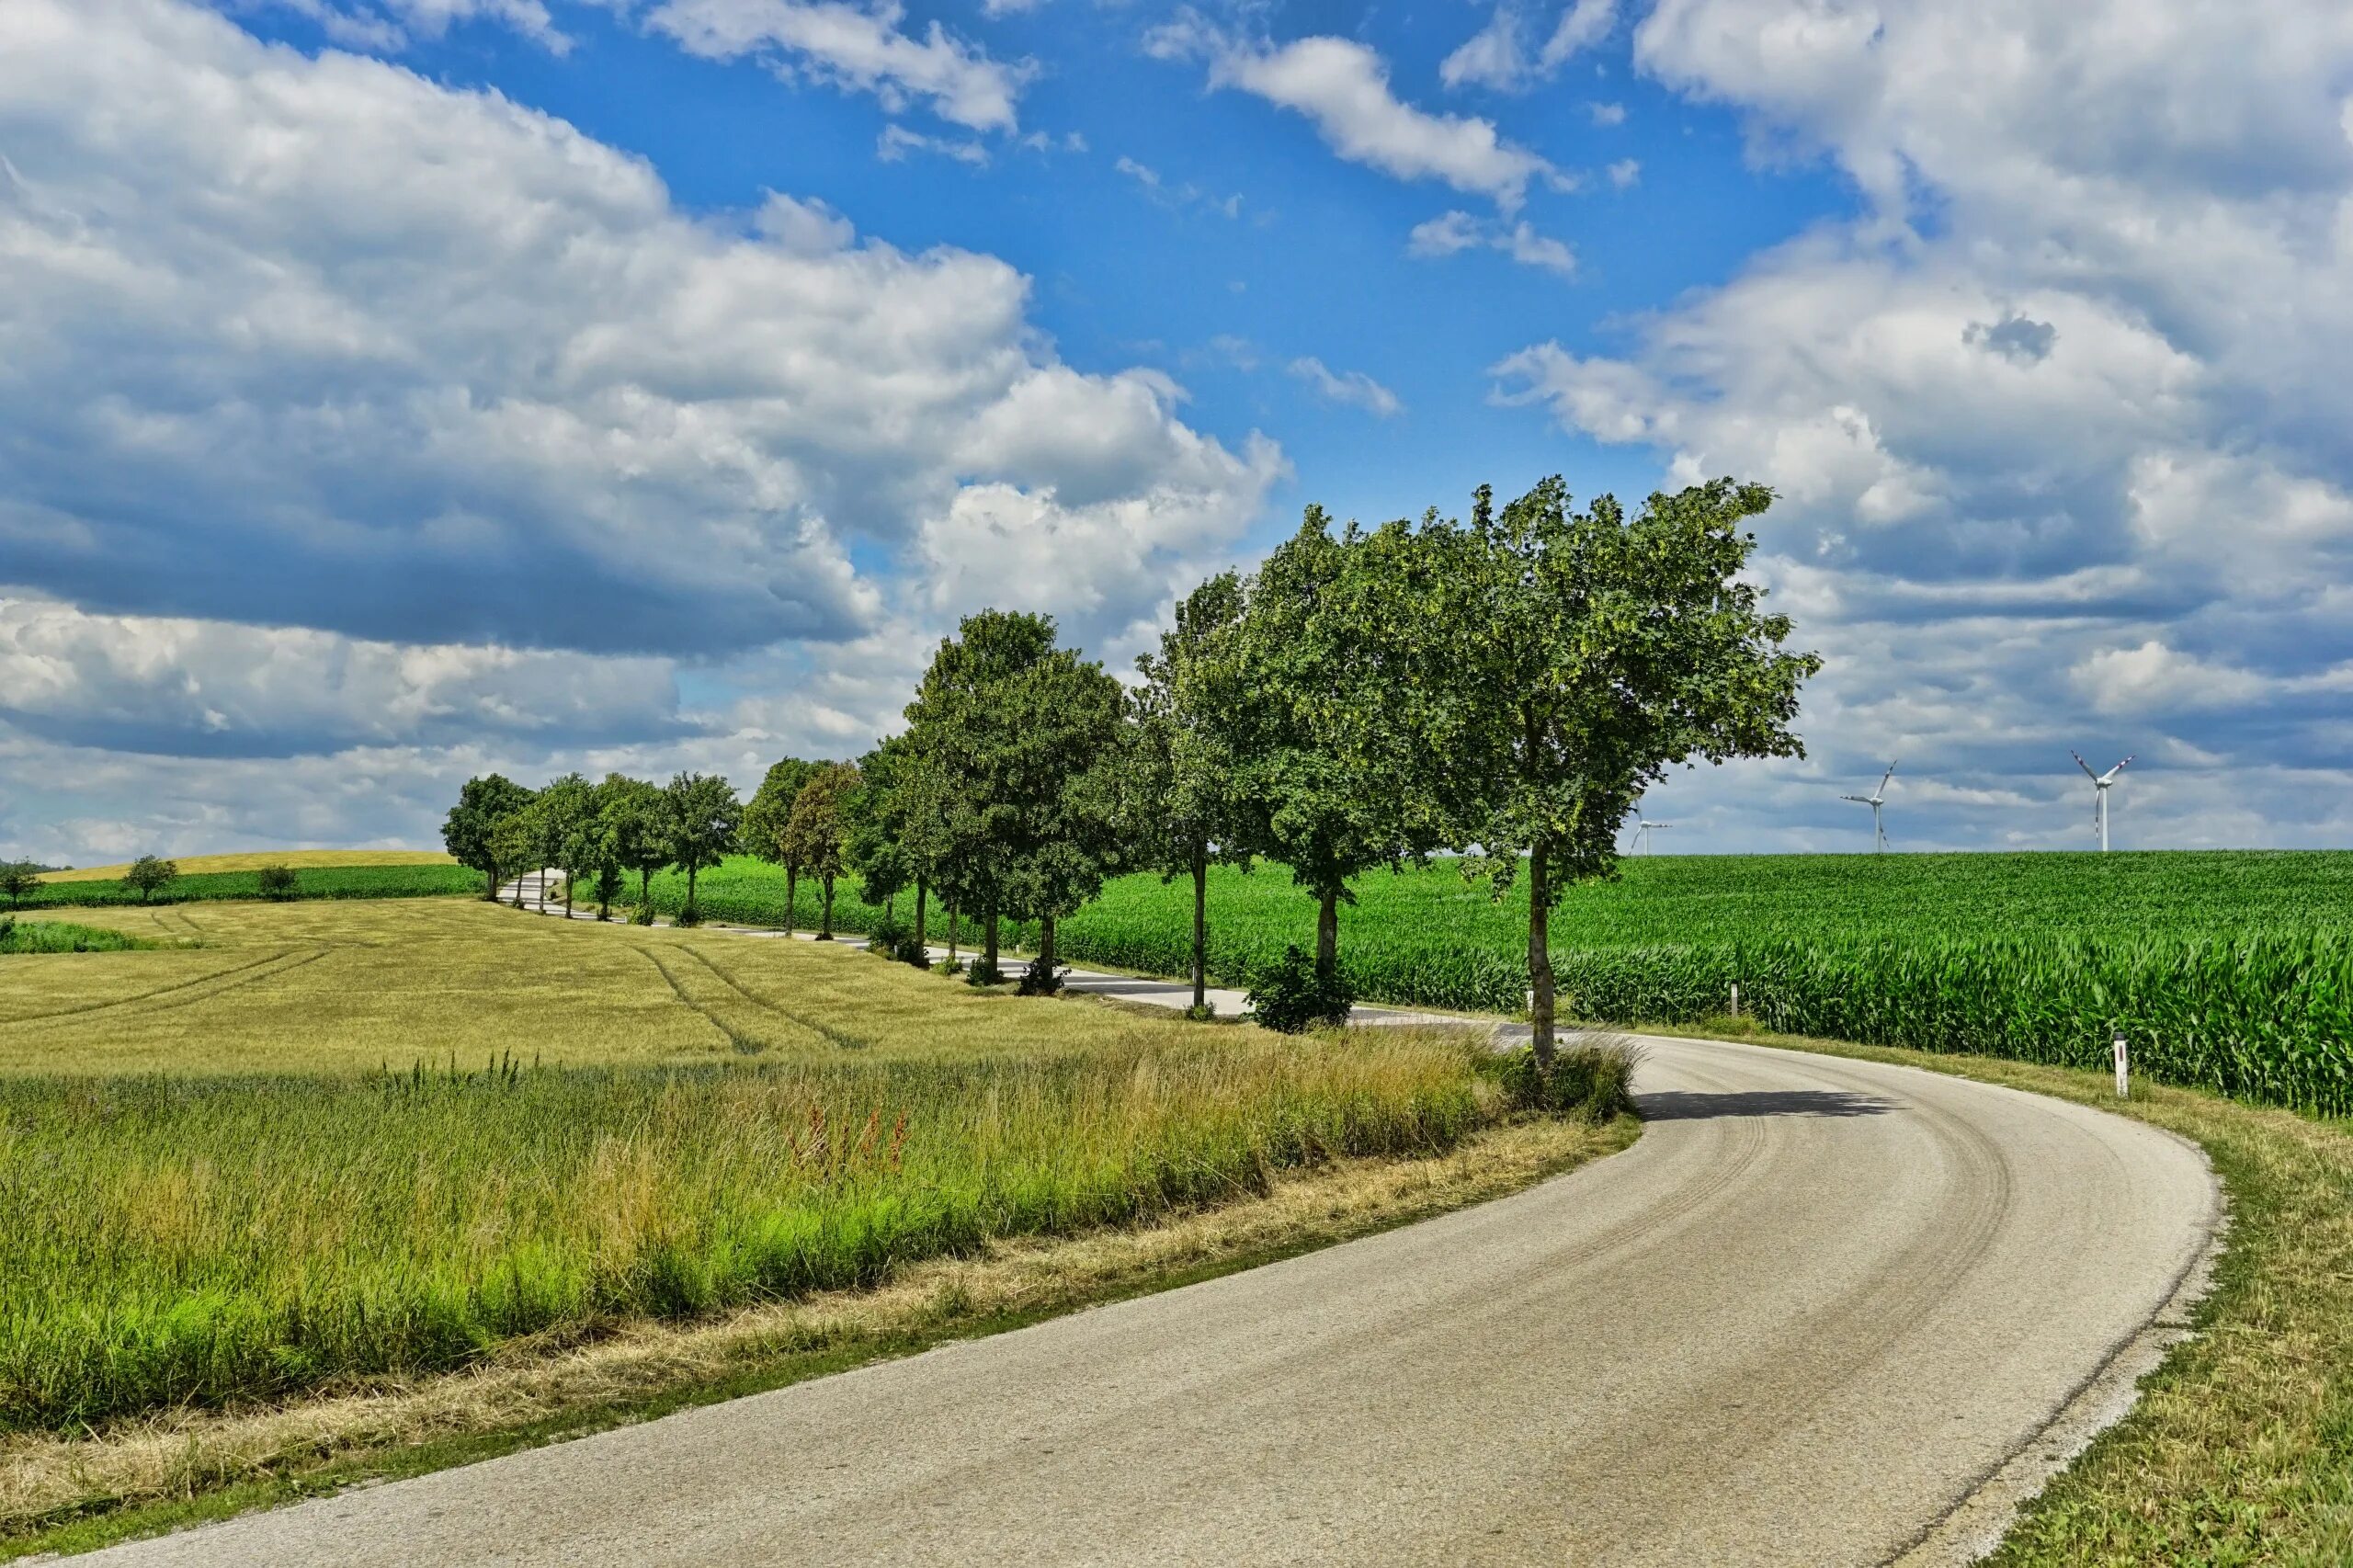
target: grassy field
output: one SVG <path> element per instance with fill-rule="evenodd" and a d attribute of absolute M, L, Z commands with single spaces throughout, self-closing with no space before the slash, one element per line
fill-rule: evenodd
<path fill-rule="evenodd" d="M 117 879 L 65 873 L 45 877 L 35 892 L 24 901 L 25 909 L 124 905 L 142 906 L 260 899 L 258 868 L 193 870 L 201 861 L 181 862 L 183 874 L 146 898 Z M 438 858 L 390 864 L 325 864 L 295 868 L 297 899 L 337 900 L 480 895 L 485 891 L 482 874 Z M 270 857 L 219 857 L 207 858 L 275 863 Z"/>
<path fill-rule="evenodd" d="M 1343 1158 L 1438 1155 L 1506 1118 L 1493 1065 L 1460 1039 L 1385 1031 L 1303 1041 L 1069 1002 L 988 994 L 850 950 L 663 930 L 564 926 L 474 902 L 85 912 L 79 918 L 132 931 L 196 926 L 202 949 L 13 957 L 0 1006 L 0 1429 L 51 1430 L 185 1403 L 229 1403 L 371 1377 L 466 1366 L 513 1340 L 878 1283 L 913 1259 L 974 1253 L 995 1239 L 1127 1224 L 1266 1191 L 1272 1173 Z"/>
<path fill-rule="evenodd" d="M 226 854 L 176 858 L 175 862 L 184 874 L 206 874 L 255 871 L 266 867 L 281 865 L 295 869 L 344 869 L 358 867 L 408 866 L 452 866 L 456 862 L 443 851 L 392 849 L 360 849 L 353 850 L 301 850 Z M 131 865 L 126 863 L 49 872 L 43 875 L 44 882 L 56 884 L 118 881 Z"/>
<path fill-rule="evenodd" d="M 2146 1074 L 2333 1115 L 2353 1113 L 2353 852 L 2184 852 L 2179 853 L 1635 858 L 1624 862 L 1622 881 L 1572 889 L 1552 924 L 1554 960 L 1566 1006 L 1587 1019 L 1676 1022 L 1722 1013 L 1736 982 L 1745 1009 L 1791 1033 L 2086 1066 L 2106 1062 L 2114 1030 L 2127 1032 Z M 1518 1011 L 1526 989 L 1524 893 L 1498 903 L 1444 863 L 1363 878 L 1340 923 L 1341 967 L 1370 1000 L 1471 1010 Z M 1129 876 L 1062 926 L 1059 949 L 1067 959 L 1144 972 L 1180 973 L 1188 961 L 1190 886 Z M 1233 984 L 1313 932 L 1313 904 L 1279 867 L 1212 873 L 1211 972 Z M 702 879 L 704 910 L 722 918 L 781 924 L 783 879 L 774 868 L 739 858 Z M 861 930 L 876 913 L 841 894 L 836 926 Z M 656 907 L 674 908 L 684 888 L 665 878 L 654 885 Z M 803 887 L 799 924 L 813 922 L 815 905 Z"/>

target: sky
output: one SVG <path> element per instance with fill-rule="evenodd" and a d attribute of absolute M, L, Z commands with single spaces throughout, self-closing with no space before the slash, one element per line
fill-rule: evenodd
<path fill-rule="evenodd" d="M 1733 476 L 1774 487 L 1752 570 L 1825 664 L 1802 703 L 1805 758 L 1678 771 L 1644 803 L 1668 852 L 1868 849 L 1867 794 L 1893 758 L 1887 828 L 1895 849 L 2093 848 L 2092 789 L 2068 756 L 2134 760 L 2111 798 L 2119 848 L 2353 846 L 2353 8 L 2330 0 L 1426 0 L 1415 6 L 1076 0 L 0 0 L 0 853 L 62 864 L 278 847 L 427 844 L 466 776 L 717 770 L 746 791 L 779 756 L 854 756 L 892 729 L 938 639 L 982 607 L 1050 611 L 1071 641 L 1123 671 L 1204 575 L 1258 560 L 1313 502 L 1370 524 L 1563 475 L 1580 499 Z"/>

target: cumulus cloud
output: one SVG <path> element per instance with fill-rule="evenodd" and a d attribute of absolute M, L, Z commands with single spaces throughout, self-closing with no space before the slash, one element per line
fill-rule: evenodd
<path fill-rule="evenodd" d="M 2335 818 L 2287 792 L 2325 775 L 2341 795 L 2353 743 L 2336 688 L 2299 683 L 2353 656 L 2341 591 L 2353 563 L 2353 415 L 2340 369 L 2353 344 L 2353 306 L 2338 281 L 2353 267 L 2353 158 L 2343 85 L 2353 71 L 2353 14 L 2333 5 L 2279 0 L 2256 17 L 2176 0 L 2051 7 L 2023 0 L 1790 7 L 1779 0 L 1659 0 L 1634 30 L 1636 62 L 1655 79 L 1737 112 L 1760 162 L 1828 158 L 1854 182 L 1859 210 L 1754 258 L 1728 283 L 1634 323 L 1628 352 L 1584 356 L 1540 342 L 1495 367 L 1502 396 L 1541 402 L 1569 430 L 1660 450 L 1675 483 L 1728 472 L 1770 482 L 1779 493 L 1760 568 L 1832 657 L 1809 721 L 1833 758 L 1897 748 L 1980 790 L 2038 779 L 2066 744 L 2143 753 L 2141 822 L 2181 843 L 2245 822 L 2254 796 L 2226 806 L 2221 780 L 2261 761 L 2278 785 L 2260 803 L 2301 837 Z M 2073 812 L 2065 822 L 2032 842 L 2075 843 Z M 1995 832 L 1964 801 L 1948 821 Z"/>
<path fill-rule="evenodd" d="M 493 93 L 454 90 L 379 60 L 264 45 L 213 11 L 174 0 L 16 0 L 0 74 L 0 851 L 83 861 L 124 850 L 429 839 L 448 796 L 469 772 L 706 767 L 747 784 L 779 752 L 853 756 L 891 725 L 924 653 L 948 623 L 1014 588 L 1115 659 L 1114 631 L 1145 632 L 1187 573 L 1223 562 L 1286 468 L 1279 449 L 1256 434 L 1232 448 L 1181 421 L 1182 390 L 1154 370 L 1076 371 L 1029 322 L 1029 281 L 996 258 L 943 246 L 915 255 L 867 238 L 826 204 L 778 194 L 751 212 L 687 213 L 647 165 Z"/>
<path fill-rule="evenodd" d="M 541 0 L 260 0 L 314 20 L 331 40 L 343 46 L 376 50 L 398 50 L 418 40 L 438 40 L 454 25 L 478 20 L 503 25 L 534 38 L 561 53 L 570 47 Z"/>
<path fill-rule="evenodd" d="M 1326 402 L 1359 407 L 1384 419 L 1402 412 L 1403 404 L 1393 392 L 1363 371 L 1333 372 L 1319 358 L 1304 357 L 1293 359 L 1288 368 L 1290 375 L 1308 383 Z"/>
<path fill-rule="evenodd" d="M 1047 357 L 1028 321 L 1029 281 L 996 258 L 941 247 L 916 256 L 856 236 L 837 212 L 781 198 L 737 222 L 684 215 L 647 165 L 494 95 L 451 91 L 376 61 L 267 48 L 212 14 L 164 0 L 26 1 L 0 67 L 0 130 L 15 175 L 0 187 L 0 551 L 18 585 L 100 611 L 306 625 L 365 639 L 710 653 L 794 637 L 852 638 L 883 613 L 878 587 L 849 565 L 854 539 L 905 551 L 969 483 L 1094 493 L 1114 470 L 1144 494 L 1183 491 L 1232 538 L 1260 503 L 1258 468 L 1178 424 L 1172 402 L 1126 374 L 1081 376 Z M 1074 426 L 1116 433 L 1065 473 L 1018 415 L 1048 384 Z"/>
<path fill-rule="evenodd" d="M 697 56 L 722 60 L 758 56 L 787 80 L 805 76 L 852 90 L 875 93 L 892 112 L 919 100 L 939 118 L 978 131 L 1012 131 L 1017 126 L 1018 95 L 1036 70 L 1030 62 L 1002 62 L 934 21 L 918 35 L 904 30 L 904 6 L 892 0 L 858 4 L 849 0 L 660 0 L 646 15 L 646 24 Z"/>
<path fill-rule="evenodd" d="M 976 167 L 984 166 L 990 162 L 987 148 L 976 142 L 933 136 L 913 131 L 903 125 L 894 123 L 885 127 L 878 137 L 876 156 L 882 162 L 903 162 L 911 153 L 921 152 L 945 157 Z"/>
<path fill-rule="evenodd" d="M 1436 179 L 1463 192 L 1487 196 L 1507 212 L 1521 205 L 1530 180 L 1558 176 L 1546 159 L 1503 138 L 1492 120 L 1430 113 L 1401 101 L 1392 90 L 1387 63 L 1367 45 L 1336 37 L 1312 37 L 1279 44 L 1233 39 L 1189 12 L 1150 34 L 1147 47 L 1160 59 L 1206 58 L 1211 86 L 1243 91 L 1307 118 L 1337 155 L 1404 180 Z"/>
<path fill-rule="evenodd" d="M 677 687 L 671 661 L 641 657 L 600 658 L 491 646 L 395 644 L 307 630 L 168 618 L 94 615 L 55 601 L 0 597 L 0 716 L 29 733 L 69 744 L 180 756 L 289 756 L 362 745 L 443 745 L 494 736 L 583 744 L 669 734 L 679 727 Z"/>

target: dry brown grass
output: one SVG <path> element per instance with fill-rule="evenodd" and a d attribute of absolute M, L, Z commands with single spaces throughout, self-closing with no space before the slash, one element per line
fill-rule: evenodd
<path fill-rule="evenodd" d="M 363 1072 L 422 1061 L 476 1068 L 502 1051 L 554 1063 L 685 1064 L 837 1051 L 847 1040 L 890 1044 L 895 1054 L 1017 1052 L 1097 1046 L 1114 1038 L 1166 1041 L 1195 1038 L 1176 1016 L 1118 1017 L 1085 1005 L 1034 1007 L 1006 994 L 987 994 L 834 945 L 549 919 L 478 901 L 445 898 L 43 910 L 43 916 L 202 947 L 189 950 L 12 956 L 0 1002 L 0 1074 Z"/>
<path fill-rule="evenodd" d="M 252 871 L 274 865 L 295 869 L 337 867 L 403 865 L 454 865 L 453 858 L 442 851 L 392 849 L 361 849 L 358 850 L 304 850 L 270 853 L 241 853 L 176 858 L 175 863 L 181 875 Z M 45 873 L 41 880 L 46 883 L 119 880 L 130 868 L 127 863 Z"/>
<path fill-rule="evenodd" d="M 1103 1231 L 1059 1240 L 1000 1242 L 977 1257 L 914 1265 L 880 1290 L 823 1295 L 691 1324 L 627 1323 L 568 1344 L 515 1343 L 467 1373 L 378 1381 L 268 1409 L 226 1414 L 177 1411 L 73 1437 L 30 1434 L 0 1438 L 0 1544 L 29 1549 L 45 1530 L 85 1514 L 136 1519 L 142 1511 L 257 1482 L 284 1496 L 326 1478 L 344 1482 L 390 1465 L 422 1444 L 504 1432 L 538 1437 L 583 1411 L 576 1431 L 631 1418 L 634 1411 L 697 1391 L 741 1386 L 746 1379 L 790 1381 L 796 1362 L 826 1357 L 826 1366 L 905 1349 L 1006 1319 L 1025 1320 L 1152 1289 L 1210 1269 L 1335 1241 L 1499 1195 L 1630 1143 L 1637 1130 L 1626 1119 L 1606 1126 L 1541 1120 L 1495 1128 L 1447 1155 L 1417 1160 L 1351 1160 L 1276 1177 L 1269 1194 L 1132 1230 Z"/>

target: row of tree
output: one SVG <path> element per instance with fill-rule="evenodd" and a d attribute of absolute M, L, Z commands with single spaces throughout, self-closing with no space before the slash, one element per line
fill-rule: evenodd
<path fill-rule="evenodd" d="M 1338 912 L 1359 876 L 1449 850 L 1500 899 L 1524 880 L 1529 895 L 1529 957 L 1537 1061 L 1549 1069 L 1554 1028 L 1547 917 L 1569 884 L 1611 873 L 1620 824 L 1645 788 L 1689 759 L 1797 754 L 1797 691 L 1820 661 L 1783 647 L 1792 629 L 1740 574 L 1756 545 L 1744 525 L 1770 504 L 1768 490 L 1722 481 L 1653 497 L 1631 518 L 1607 495 L 1580 512 L 1556 478 L 1499 508 L 1483 486 L 1467 522 L 1438 517 L 1338 529 L 1318 506 L 1254 574 L 1214 576 L 1186 597 L 1131 687 L 1059 642 L 1051 617 L 992 610 L 968 618 L 939 647 L 905 712 L 906 727 L 854 765 L 779 762 L 740 813 L 723 781 L 681 774 L 664 790 L 625 779 L 559 779 L 534 797 L 502 779 L 475 779 L 450 820 L 450 851 L 471 866 L 555 865 L 586 879 L 676 863 L 689 878 L 735 846 L 823 881 L 829 931 L 834 880 L 851 871 L 874 904 L 911 892 L 918 945 L 932 900 L 980 922 L 976 982 L 995 981 L 1000 919 L 1035 922 L 1034 989 L 1055 983 L 1055 926 L 1122 869 L 1189 877 L 1194 888 L 1192 968 L 1197 1007 L 1206 989 L 1207 873 L 1213 863 L 1278 862 L 1317 899 L 1313 976 L 1331 1011 L 1346 1011 L 1337 962 Z"/>

